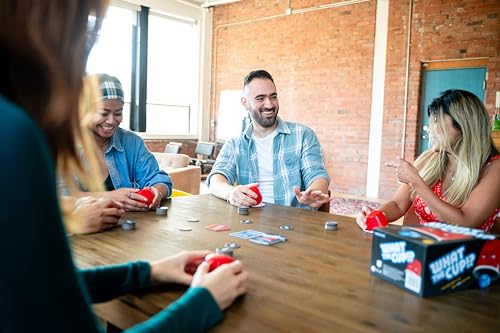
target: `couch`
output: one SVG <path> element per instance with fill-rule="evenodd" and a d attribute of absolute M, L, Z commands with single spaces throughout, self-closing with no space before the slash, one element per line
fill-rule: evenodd
<path fill-rule="evenodd" d="M 200 166 L 189 165 L 191 159 L 188 155 L 182 154 L 167 153 L 153 152 L 153 154 L 157 160 L 160 168 L 166 172 L 171 177 L 174 189 L 183 191 L 192 194 L 199 194 L 200 190 L 201 170 Z"/>

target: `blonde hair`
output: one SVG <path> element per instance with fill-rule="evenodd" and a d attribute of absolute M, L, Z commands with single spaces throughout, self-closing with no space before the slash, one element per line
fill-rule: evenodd
<path fill-rule="evenodd" d="M 66 227 L 70 233 L 78 233 L 82 225 L 82 216 L 74 213 L 77 203 L 77 198 L 82 193 L 80 189 L 82 185 L 88 190 L 92 192 L 104 191 L 99 161 L 102 156 L 98 148 L 90 127 L 90 123 L 92 118 L 99 106 L 101 97 L 98 87 L 98 80 L 96 76 L 89 76 L 84 79 L 82 93 L 80 101 L 79 112 L 80 125 L 79 134 L 76 138 L 76 144 L 80 152 L 80 156 L 85 156 L 85 162 L 83 165 L 80 158 L 68 158 L 64 155 L 59 159 L 57 168 L 59 173 L 59 177 L 63 181 L 69 192 L 74 195 L 71 197 L 66 197 L 60 201 Z"/>
<path fill-rule="evenodd" d="M 450 204 L 458 206 L 464 203 L 478 182 L 483 168 L 490 157 L 498 153 L 491 138 L 491 127 L 488 113 L 483 104 L 475 95 L 467 91 L 459 90 L 447 90 L 431 102 L 428 108 L 429 117 L 434 117 L 436 129 L 440 134 L 438 138 L 438 148 L 435 152 L 432 147 L 416 159 L 415 165 L 424 181 L 430 187 L 444 177 L 451 155 L 455 160 L 455 170 L 452 182 L 443 195 Z M 452 143 L 446 130 L 444 115 L 451 116 L 453 126 L 462 133 L 456 142 Z"/>

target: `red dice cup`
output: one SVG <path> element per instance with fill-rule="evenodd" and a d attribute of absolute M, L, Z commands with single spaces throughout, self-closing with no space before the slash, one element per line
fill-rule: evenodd
<path fill-rule="evenodd" d="M 382 211 L 378 210 L 374 210 L 367 216 L 366 223 L 366 230 L 371 231 L 373 231 L 374 228 L 379 227 L 386 227 L 389 223 Z"/>
<path fill-rule="evenodd" d="M 151 204 L 154 198 L 154 194 L 151 190 L 147 189 L 143 189 L 135 193 L 143 196 L 147 198 L 147 203 L 148 205 Z M 141 202 L 143 202 L 140 200 L 135 200 Z"/>
<path fill-rule="evenodd" d="M 210 267 L 209 268 L 209 272 L 210 272 L 222 265 L 230 263 L 234 261 L 234 258 L 230 256 L 218 253 L 212 253 L 214 254 L 210 254 L 205 257 L 205 262 L 209 263 Z"/>
<path fill-rule="evenodd" d="M 257 198 L 254 199 L 258 202 L 256 202 L 256 205 L 259 205 L 262 201 L 262 196 L 258 187 L 259 186 L 251 186 L 249 189 L 253 191 L 253 192 L 257 194 Z"/>

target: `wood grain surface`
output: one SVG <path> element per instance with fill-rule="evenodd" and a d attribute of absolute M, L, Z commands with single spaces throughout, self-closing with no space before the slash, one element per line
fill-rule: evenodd
<path fill-rule="evenodd" d="M 173 198 L 165 203 L 169 208 L 168 216 L 157 216 L 155 212 L 127 213 L 125 218 L 136 221 L 136 230 L 128 231 L 118 228 L 99 234 L 73 236 L 71 240 L 77 265 L 84 267 L 135 260 L 155 260 L 182 250 L 214 249 L 230 242 L 238 242 L 242 247 L 235 251 L 235 257 L 241 260 L 250 274 L 248 292 L 225 311 L 225 320 L 212 331 L 217 332 L 467 332 L 498 332 L 500 321 L 500 288 L 498 283 L 487 289 L 473 289 L 431 298 L 420 298 L 369 274 L 371 236 L 358 228 L 352 218 L 294 208 L 268 204 L 262 208 L 251 208 L 248 216 L 238 215 L 236 208 L 210 195 Z M 170 286 L 139 294 L 127 295 L 117 300 L 95 306 L 96 312 L 111 324 L 124 329 L 158 312 L 186 291 L 183 286 Z M 248 229 L 285 235 L 289 241 L 272 246 L 264 246 L 230 236 L 230 232 Z M 208 224 L 225 224 L 231 227 L 231 231 L 215 232 L 204 229 Z M 340 223 L 337 231 L 325 231 L 323 222 L 332 220 Z M 280 230 L 279 225 L 293 225 L 293 230 Z M 193 231 L 179 231 L 178 226 L 191 226 Z M 254 224 L 240 224 L 241 219 L 251 219 Z M 189 217 L 198 217 L 200 222 L 187 222 Z"/>

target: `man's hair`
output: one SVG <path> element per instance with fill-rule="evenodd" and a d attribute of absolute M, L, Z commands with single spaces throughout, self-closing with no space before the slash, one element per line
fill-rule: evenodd
<path fill-rule="evenodd" d="M 251 72 L 247 75 L 245 76 L 244 80 L 243 89 L 252 81 L 257 78 L 271 80 L 274 84 L 274 81 L 271 75 L 271 74 L 264 70 L 257 70 Z"/>

